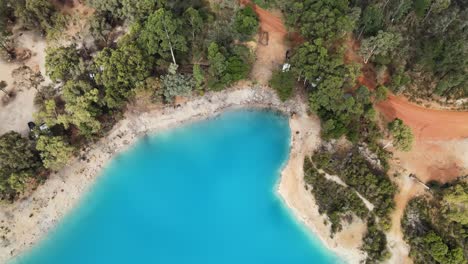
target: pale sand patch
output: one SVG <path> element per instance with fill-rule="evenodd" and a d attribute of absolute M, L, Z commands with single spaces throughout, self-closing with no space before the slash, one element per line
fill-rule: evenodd
<path fill-rule="evenodd" d="M 388 246 L 392 254 L 390 259 L 386 262 L 391 263 L 397 263 L 408 264 L 413 262 L 409 256 L 410 247 L 404 240 L 403 235 L 403 231 L 401 227 L 401 222 L 407 203 L 414 197 L 424 192 L 423 186 L 405 175 L 398 177 L 395 181 L 399 188 L 399 192 L 395 196 L 395 209 L 391 215 L 391 219 L 392 225 L 390 231 L 386 233 Z"/>
<path fill-rule="evenodd" d="M 290 121 L 292 138 L 290 159 L 284 170 L 278 188 L 285 202 L 299 219 L 317 235 L 321 238 L 326 245 L 350 263 L 356 263 L 364 257 L 358 249 L 366 225 L 358 220 L 343 227 L 344 231 L 336 235 L 336 239 L 329 238 L 329 226 L 324 225 L 324 217 L 320 216 L 312 195 L 304 189 L 302 166 L 304 155 L 310 153 L 319 144 L 319 120 L 315 117 L 309 117 L 304 103 L 299 100 L 291 100 L 283 104 L 271 89 L 258 87 L 259 88 L 230 89 L 217 93 L 210 93 L 186 102 L 180 108 L 166 107 L 145 112 L 137 111 L 128 111 L 124 119 L 117 123 L 107 136 L 89 148 L 85 150 L 66 167 L 57 173 L 52 174 L 45 184 L 41 186 L 29 197 L 13 204 L 0 206 L 0 227 L 7 227 L 10 231 L 1 230 L 4 236 L 0 238 L 0 262 L 2 263 L 27 250 L 41 239 L 75 206 L 98 177 L 101 171 L 116 154 L 127 149 L 145 134 L 159 132 L 179 125 L 183 123 L 213 117 L 227 108 L 256 107 L 277 109 L 287 114 L 295 112 L 297 116 Z"/>
<path fill-rule="evenodd" d="M 14 88 L 17 94 L 13 101 L 6 105 L 0 104 L 0 135 L 11 130 L 16 131 L 25 135 L 28 131 L 27 122 L 32 121 L 33 119 L 33 114 L 36 110 L 33 101 L 37 92 L 34 88 L 30 87 L 27 89 L 17 89 L 14 84 L 14 79 L 12 76 L 12 71 L 20 66 L 25 65 L 29 67 L 34 71 L 39 70 L 44 77 L 45 75 L 45 54 L 46 44 L 45 40 L 35 33 L 31 31 L 22 32 L 22 35 L 17 37 L 17 46 L 31 50 L 31 58 L 23 62 L 6 62 L 0 59 L 0 80 L 5 80 L 8 84 L 7 88 L 8 92 Z M 45 76 L 46 81 L 43 85 L 51 81 Z M 2 92 L 0 92 L 0 97 L 4 96 Z"/>

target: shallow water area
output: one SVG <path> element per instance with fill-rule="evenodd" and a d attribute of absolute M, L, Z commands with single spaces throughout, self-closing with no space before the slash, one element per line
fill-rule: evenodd
<path fill-rule="evenodd" d="M 282 166 L 288 159 L 290 132 L 287 118 L 269 111 L 257 110 L 238 110 L 226 112 L 213 119 L 198 122 L 143 138 L 129 150 L 115 157 L 76 209 L 61 222 L 57 228 L 32 250 L 19 258 L 13 263 L 70 263 L 207 263 L 333 263 L 339 262 L 337 257 L 323 246 L 321 242 L 295 221 L 276 193 L 276 186 Z"/>

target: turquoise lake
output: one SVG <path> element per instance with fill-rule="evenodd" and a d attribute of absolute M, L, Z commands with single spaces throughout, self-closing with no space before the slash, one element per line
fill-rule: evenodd
<path fill-rule="evenodd" d="M 17 259 L 14 263 L 43 264 L 131 263 L 216 264 L 251 264 L 337 263 L 341 261 L 320 242 L 295 220 L 276 193 L 276 185 L 279 179 L 281 169 L 288 159 L 290 132 L 287 118 L 269 111 L 255 110 L 232 110 L 224 113 L 213 119 L 194 123 L 141 139 L 129 150 L 115 157 L 77 208 L 70 214 L 41 242 L 29 252 Z"/>

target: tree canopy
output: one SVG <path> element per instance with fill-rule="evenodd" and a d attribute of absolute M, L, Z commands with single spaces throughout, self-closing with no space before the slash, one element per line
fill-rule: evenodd
<path fill-rule="evenodd" d="M 21 192 L 26 186 L 29 181 L 35 177 L 35 173 L 40 169 L 42 165 L 39 156 L 32 143 L 27 139 L 22 137 L 19 133 L 11 131 L 0 136 L 0 199 L 12 199 L 16 197 L 17 193 Z"/>
<path fill-rule="evenodd" d="M 175 52 L 184 52 L 188 51 L 187 42 L 184 35 L 181 33 L 183 24 L 182 20 L 174 16 L 172 12 L 161 8 L 159 9 L 149 16 L 142 29 L 139 39 L 138 38 L 139 43 L 149 55 L 159 54 L 162 58 L 168 58 L 172 56 L 173 62 L 176 65 Z"/>
<path fill-rule="evenodd" d="M 51 79 L 55 81 L 60 80 L 66 80 L 70 79 L 79 74 L 79 64 L 83 62 L 79 55 L 75 45 L 66 47 L 52 48 L 48 49 L 46 55 L 46 61 L 45 65 L 46 69 L 46 73 Z"/>
<path fill-rule="evenodd" d="M 252 35 L 256 33 L 258 29 L 259 25 L 259 23 L 257 15 L 251 6 L 246 7 L 238 10 L 234 18 L 234 28 L 239 35 L 240 39 L 242 40 L 246 40 L 252 37 Z"/>
<path fill-rule="evenodd" d="M 41 152 L 39 153 L 45 168 L 57 170 L 63 167 L 69 160 L 72 155 L 74 149 L 63 137 L 59 136 L 55 136 L 41 135 L 38 139 L 36 145 L 36 149 Z"/>
<path fill-rule="evenodd" d="M 388 126 L 389 130 L 393 137 L 393 143 L 396 148 L 404 151 L 408 151 L 411 150 L 414 138 L 411 128 L 404 124 L 402 120 L 397 118 L 388 124 Z"/>
<path fill-rule="evenodd" d="M 97 55 L 94 61 L 96 68 L 95 80 L 97 84 L 104 86 L 105 90 L 104 100 L 108 107 L 113 108 L 119 107 L 123 105 L 125 101 L 130 95 L 132 90 L 138 83 L 142 82 L 150 75 L 152 66 L 152 59 L 144 54 L 135 44 L 127 44 L 115 49 L 105 48 Z"/>

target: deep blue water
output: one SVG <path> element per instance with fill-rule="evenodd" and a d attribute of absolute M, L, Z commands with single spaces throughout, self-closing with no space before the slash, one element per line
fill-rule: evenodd
<path fill-rule="evenodd" d="M 288 120 L 284 117 L 268 111 L 252 110 L 227 111 L 215 119 L 195 123 L 142 139 L 130 150 L 117 156 L 111 163 L 78 208 L 63 220 L 59 227 L 30 252 L 16 261 L 29 264 L 144 263 L 256 264 L 335 263 L 339 260 L 295 221 L 276 194 L 276 186 L 281 168 L 288 158 L 290 134 Z"/>

